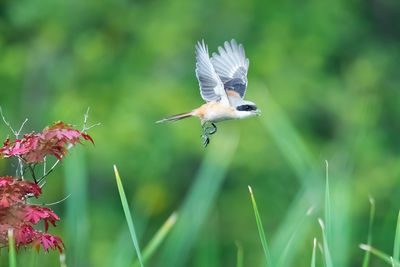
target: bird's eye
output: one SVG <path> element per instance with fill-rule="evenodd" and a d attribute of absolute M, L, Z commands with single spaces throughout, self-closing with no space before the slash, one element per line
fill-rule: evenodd
<path fill-rule="evenodd" d="M 248 106 L 249 105 L 240 105 L 242 106 L 238 106 L 236 109 L 239 111 L 246 111 L 246 110 Z"/>
<path fill-rule="evenodd" d="M 239 111 L 248 111 L 254 110 L 258 109 L 254 106 L 250 105 L 241 105 L 240 107 L 239 105 L 236 109 Z"/>

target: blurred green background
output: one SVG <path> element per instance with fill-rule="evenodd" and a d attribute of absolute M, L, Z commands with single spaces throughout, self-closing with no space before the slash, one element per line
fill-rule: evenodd
<path fill-rule="evenodd" d="M 131 207 L 140 245 L 145 246 L 157 230 L 173 211 L 183 209 L 176 226 L 146 266 L 236 266 L 236 241 L 244 248 L 244 266 L 261 266 L 264 260 L 247 186 L 253 187 L 274 261 L 282 260 L 285 266 L 310 266 L 313 237 L 322 238 L 316 218 L 323 217 L 325 160 L 329 160 L 332 210 L 332 255 L 335 266 L 360 266 L 364 252 L 357 247 L 368 238 L 369 195 L 376 199 L 376 218 L 373 230 L 373 246 L 391 254 L 397 215 L 400 206 L 400 18 L 400 1 L 393 0 L 266 1 L 262 0 L 218 1 L 155 0 L 17 1 L 4 0 L 0 4 L 0 103 L 7 118 L 16 127 L 28 116 L 25 132 L 39 131 L 58 119 L 81 128 L 84 113 L 90 105 L 89 124 L 101 121 L 101 125 L 89 131 L 97 145 L 85 144 L 72 149 L 69 155 L 48 179 L 39 203 L 51 203 L 71 194 L 68 200 L 52 207 L 62 219 L 50 232 L 62 237 L 67 247 L 66 258 L 67 266 L 130 266 L 135 256 L 117 190 L 112 165 L 117 164 Z M 243 44 L 250 62 L 247 99 L 256 103 L 263 113 L 261 117 L 221 123 L 208 148 L 203 148 L 199 121 L 192 118 L 172 124 L 154 124 L 156 120 L 177 113 L 188 111 L 202 104 L 195 74 L 194 44 L 204 38 L 212 52 L 232 37 Z M 21 250 L 17 258 L 21 266 L 58 266 L 58 252 L 36 254 L 29 250 Z M 14 174 L 15 162 L 0 160 L 1 175 Z M 0 138 L 5 139 L 10 132 L 5 126 L 0 125 Z M 7 254 L 3 249 L 0 264 L 7 265 Z M 381 266 L 382 262 L 372 256 L 371 266 Z M 304 215 L 311 206 L 315 208 L 310 216 Z"/>

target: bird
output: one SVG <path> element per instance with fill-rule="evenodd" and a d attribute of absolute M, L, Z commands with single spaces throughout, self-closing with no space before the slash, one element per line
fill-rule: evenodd
<path fill-rule="evenodd" d="M 244 48 L 242 44 L 238 44 L 235 39 L 224 42 L 224 47 L 218 46 L 218 53 L 213 53 L 210 59 L 208 48 L 203 38 L 202 42 L 198 41 L 195 46 L 196 62 L 196 67 L 195 71 L 199 84 L 201 96 L 206 103 L 191 111 L 174 115 L 157 121 L 157 123 L 178 121 L 190 117 L 199 117 L 203 131 L 202 137 L 205 148 L 210 142 L 210 135 L 217 133 L 216 123 L 227 120 L 236 119 L 242 119 L 262 114 L 255 103 L 244 99 L 248 83 L 247 76 L 249 65 L 249 59 L 246 58 Z"/>

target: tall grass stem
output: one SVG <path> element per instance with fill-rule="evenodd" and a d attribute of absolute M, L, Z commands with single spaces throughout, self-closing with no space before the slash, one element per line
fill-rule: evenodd
<path fill-rule="evenodd" d="M 114 170 L 117 184 L 119 193 L 120 195 L 121 201 L 125 215 L 125 216 L 133 243 L 138 257 L 139 262 L 141 267 L 143 267 L 143 263 L 141 254 L 138 241 L 136 235 L 135 231 L 132 217 L 123 187 L 116 165 L 114 165 Z"/>
<path fill-rule="evenodd" d="M 260 238 L 264 252 L 266 260 L 266 266 L 271 267 L 273 266 L 273 264 L 271 256 L 267 243 L 261 219 L 259 214 L 255 198 L 251 187 L 249 186 L 248 186 L 254 211 L 255 216 L 258 230 Z"/>
<path fill-rule="evenodd" d="M 370 246 L 372 245 L 372 230 L 373 222 L 375 214 L 375 202 L 373 198 L 371 196 L 369 200 L 370 204 L 370 209 L 369 224 L 367 241 L 367 245 Z M 370 251 L 366 249 L 365 254 L 362 267 L 368 267 L 369 263 L 370 255 Z"/>
<path fill-rule="evenodd" d="M 9 251 L 9 267 L 15 267 L 17 266 L 16 261 L 16 254 L 15 245 L 15 241 L 13 233 L 13 229 L 11 227 L 9 230 L 8 228 L 8 233 Z"/>

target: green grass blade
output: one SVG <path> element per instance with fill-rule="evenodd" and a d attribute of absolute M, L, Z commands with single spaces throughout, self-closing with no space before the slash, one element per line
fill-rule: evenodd
<path fill-rule="evenodd" d="M 174 267 L 187 266 L 186 262 L 190 254 L 198 234 L 206 220 L 209 213 L 221 188 L 223 182 L 226 177 L 227 170 L 236 149 L 239 139 L 237 135 L 226 132 L 222 135 L 214 136 L 213 143 L 207 147 L 207 152 L 194 181 L 187 194 L 179 212 L 179 218 L 168 237 L 164 246 L 157 266 L 172 266 Z"/>
<path fill-rule="evenodd" d="M 318 219 L 320 225 L 322 230 L 323 239 L 323 243 L 324 255 L 326 267 L 333 267 L 333 265 L 331 257 L 327 240 L 326 235 L 325 226 L 322 220 L 320 219 Z"/>
<path fill-rule="evenodd" d="M 325 195 L 325 225 L 326 241 L 330 248 L 331 243 L 332 235 L 331 237 L 332 232 L 332 228 L 331 205 L 330 197 L 329 178 L 329 165 L 327 160 L 325 160 L 326 166 L 326 176 Z"/>
<path fill-rule="evenodd" d="M 313 171 L 313 167 L 315 162 L 314 157 L 297 131 L 292 123 L 288 118 L 277 102 L 274 101 L 273 96 L 268 94 L 268 90 L 262 82 L 254 81 L 254 86 L 260 88 L 259 92 L 263 92 L 258 99 L 262 99 L 260 103 L 258 103 L 263 111 L 263 113 L 260 119 L 264 127 L 268 132 L 282 153 L 282 155 L 287 161 L 296 174 L 299 180 L 305 185 L 313 186 L 315 182 L 318 182 L 316 176 L 310 176 L 310 172 Z"/>
<path fill-rule="evenodd" d="M 114 170 L 117 184 L 119 193 L 120 195 L 121 201 L 125 215 L 128 226 L 133 243 L 137 253 L 139 262 L 141 267 L 143 267 L 143 263 L 141 254 L 139 246 L 136 235 L 132 218 L 129 208 L 129 207 L 123 187 L 118 171 L 115 165 L 114 166 Z"/>
<path fill-rule="evenodd" d="M 263 228 L 262 223 L 258 210 L 255 199 L 253 194 L 252 189 L 249 185 L 248 187 L 251 197 L 251 199 L 255 215 L 257 225 L 259 233 L 260 238 L 264 252 L 266 259 L 267 266 L 271 267 L 272 266 L 273 266 L 271 255 L 269 251 L 265 235 Z"/>
<path fill-rule="evenodd" d="M 72 156 L 63 160 L 63 169 L 65 177 L 64 181 L 65 185 L 65 195 L 72 194 L 65 200 L 65 214 L 66 242 L 69 244 L 67 254 L 68 252 L 68 262 L 70 266 L 86 266 L 90 265 L 89 259 L 87 256 L 87 252 L 89 248 L 89 233 L 90 231 L 88 209 L 88 178 L 87 161 L 85 155 L 84 147 L 76 147 Z"/>
<path fill-rule="evenodd" d="M 289 253 L 285 259 L 286 266 L 293 266 L 293 261 L 296 254 L 302 246 L 303 242 L 308 238 L 307 232 L 312 225 L 312 221 L 310 220 L 298 227 L 297 222 L 304 216 L 303 212 L 313 204 L 318 203 L 323 191 L 323 184 L 316 169 L 315 158 L 300 134 L 278 103 L 274 101 L 274 97 L 268 93 L 268 89 L 264 82 L 260 80 L 254 80 L 253 86 L 259 88 L 259 94 L 257 99 L 260 99 L 258 105 L 263 112 L 259 119 L 271 138 L 281 153 L 283 159 L 287 162 L 289 167 L 293 170 L 302 186 L 296 196 L 293 200 L 291 206 L 286 210 L 284 219 L 275 231 L 270 243 L 270 249 L 273 256 L 281 254 L 287 246 L 287 242 L 291 237 L 293 233 L 293 229 L 296 229 L 296 237 L 291 245 L 294 253 Z"/>
<path fill-rule="evenodd" d="M 128 227 L 121 227 L 117 235 L 116 234 L 116 239 L 112 246 L 113 247 L 105 266 L 129 266 L 137 262 L 140 267 L 138 260 L 136 256 L 136 252 L 130 246 L 125 245 L 131 242 L 131 239 Z M 139 208 L 135 210 L 135 228 L 137 237 L 139 242 L 141 242 L 141 238 L 145 232 L 148 224 L 148 220 L 149 214 L 145 213 Z M 134 207 L 134 200 L 128 204 L 132 207 Z"/>
<path fill-rule="evenodd" d="M 17 266 L 16 261 L 15 241 L 14 238 L 13 233 L 13 229 L 9 229 L 8 231 L 9 249 L 9 267 L 15 267 Z"/>
<path fill-rule="evenodd" d="M 372 242 L 372 229 L 375 212 L 375 204 L 374 199 L 370 197 L 369 202 L 370 200 L 370 208 L 369 227 L 368 232 L 367 245 L 370 246 L 371 246 Z M 364 258 L 362 267 L 368 267 L 369 263 L 370 255 L 370 251 L 368 250 L 366 250 Z"/>
<path fill-rule="evenodd" d="M 400 210 L 399 212 L 397 222 L 395 237 L 394 244 L 393 257 L 394 261 L 399 261 L 400 251 Z"/>
<path fill-rule="evenodd" d="M 175 224 L 178 216 L 176 212 L 175 212 L 171 214 L 171 215 L 167 220 L 156 233 L 150 241 L 148 245 L 144 248 L 143 253 L 143 263 L 146 263 L 148 260 L 153 254 L 161 244 L 167 235 Z M 135 262 L 134 266 L 139 266 L 139 262 Z"/>
<path fill-rule="evenodd" d="M 315 267 L 316 251 L 316 246 L 317 240 L 318 239 L 314 238 L 313 245 L 312 255 L 311 262 L 311 267 Z"/>
<path fill-rule="evenodd" d="M 206 225 L 200 232 L 196 242 L 193 247 L 193 255 L 188 265 L 195 267 L 220 267 L 222 262 L 220 258 L 220 244 L 221 240 L 218 234 L 219 230 L 219 214 L 218 209 L 214 209 L 207 220 Z"/>
<path fill-rule="evenodd" d="M 239 267 L 243 267 L 243 249 L 242 245 L 238 242 L 236 242 L 237 250 L 237 265 L 235 266 Z"/>
<path fill-rule="evenodd" d="M 399 266 L 400 262 L 396 260 L 395 260 L 390 256 L 383 252 L 368 245 L 364 244 L 360 244 L 360 248 L 363 250 L 371 252 L 373 254 L 387 263 L 393 266 Z"/>
<path fill-rule="evenodd" d="M 61 253 L 59 257 L 60 259 L 60 267 L 67 267 L 66 262 L 66 255 L 63 253 Z"/>
<path fill-rule="evenodd" d="M 295 239 L 298 238 L 298 229 L 301 229 L 303 225 L 307 223 L 307 219 L 314 209 L 314 207 L 310 207 L 302 217 L 298 220 L 295 228 L 294 229 L 292 234 L 283 251 L 280 256 L 277 266 L 286 266 L 291 265 L 287 261 L 287 259 L 292 257 L 291 253 L 294 249 L 293 244 Z"/>

